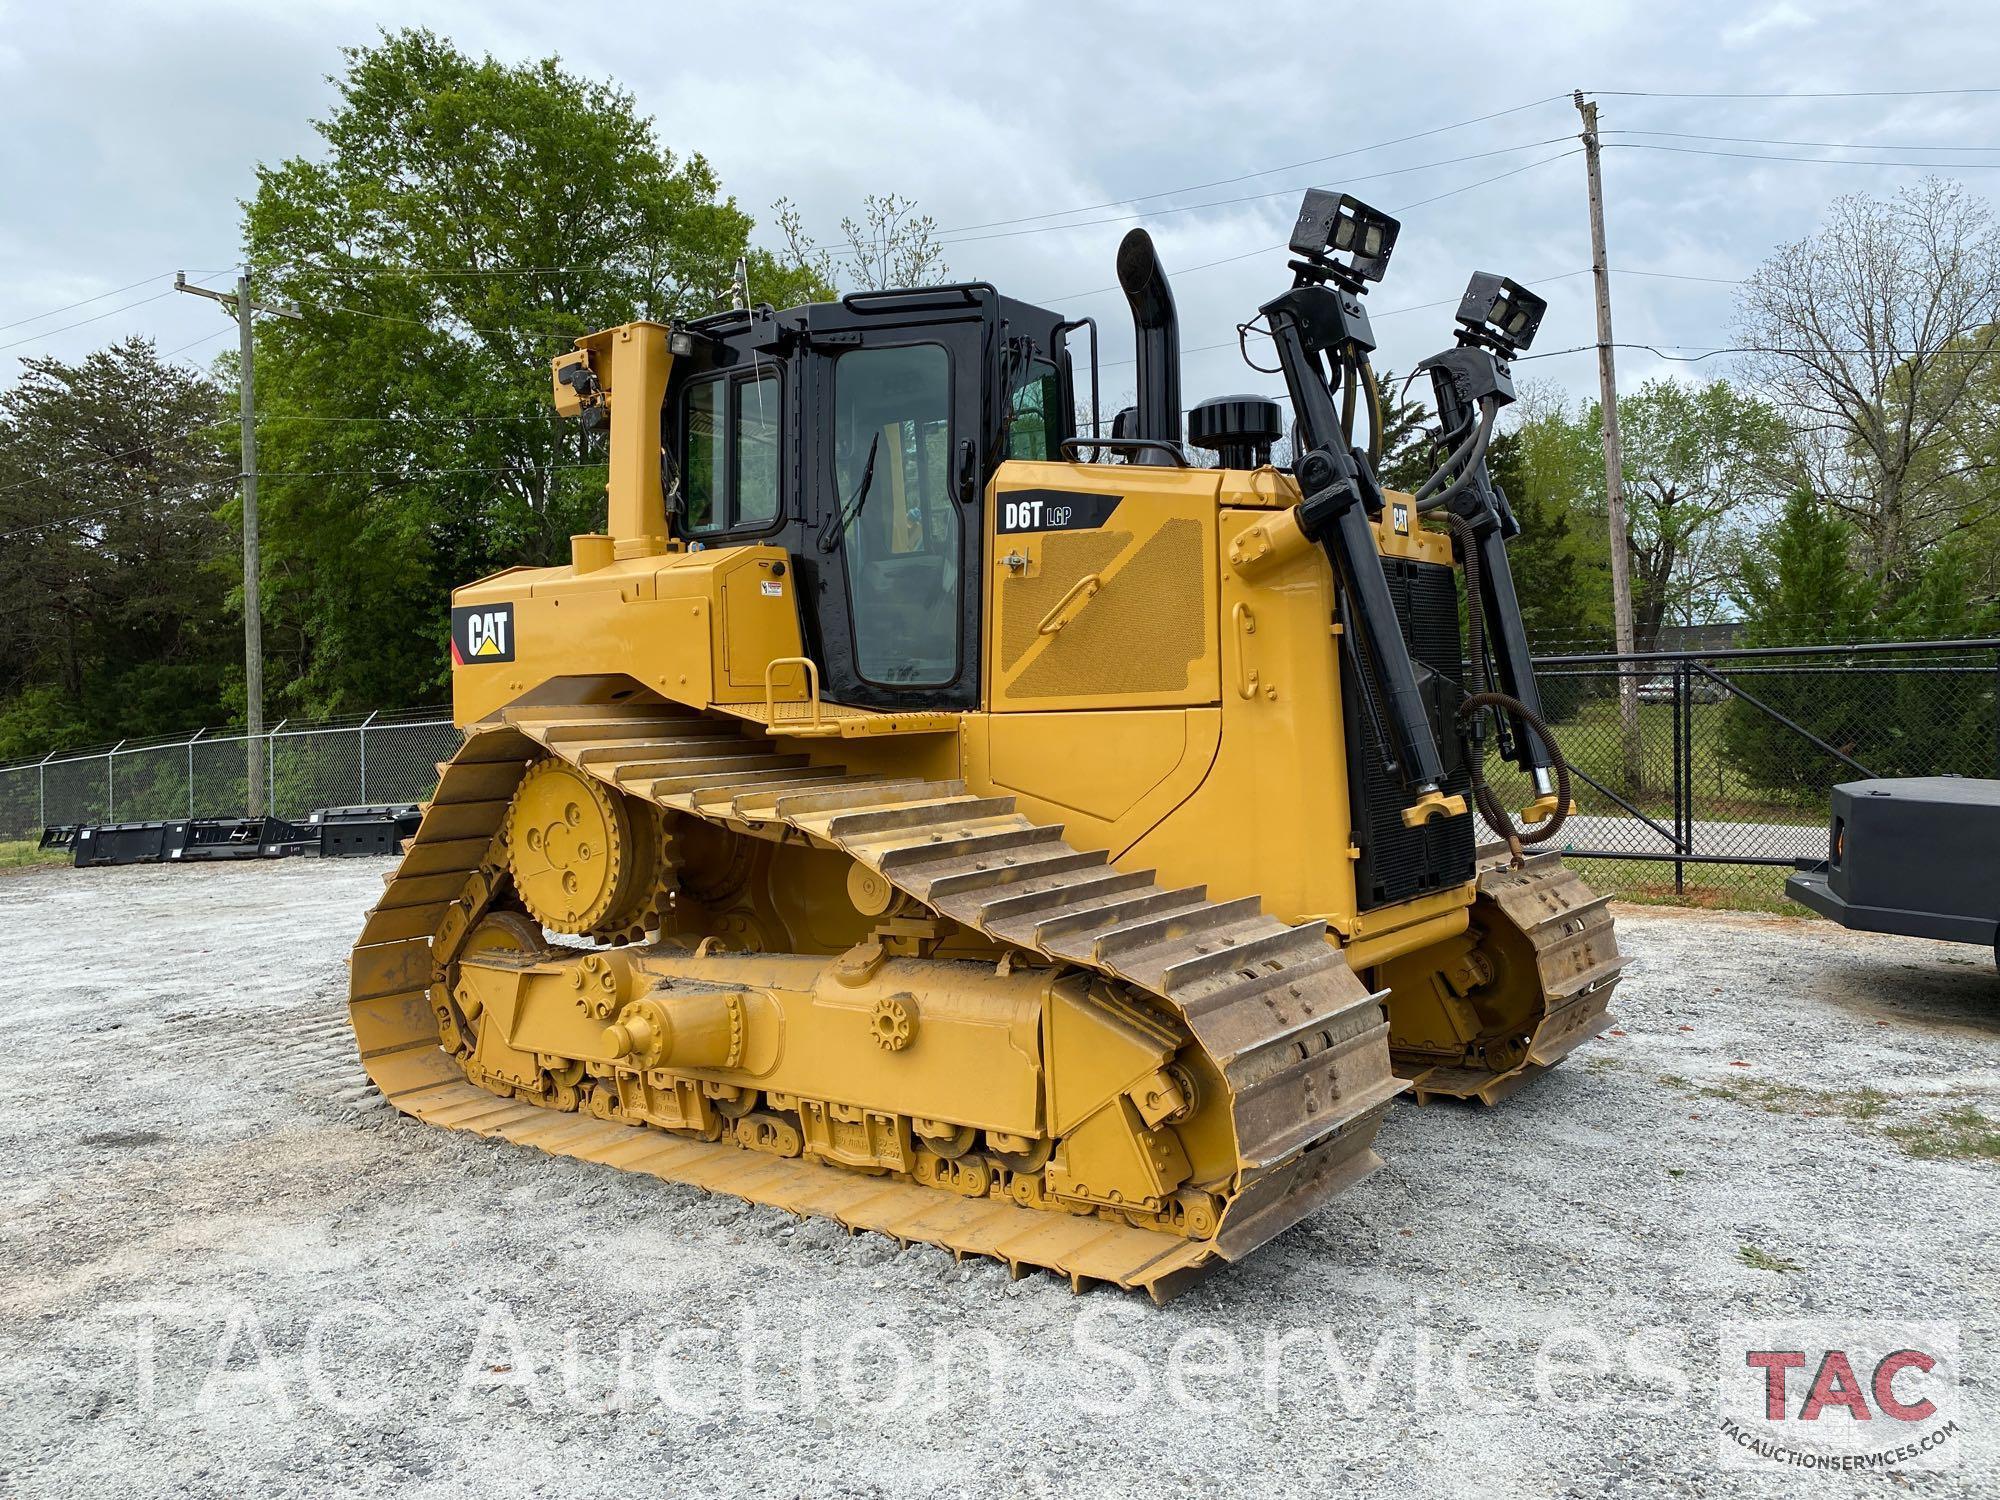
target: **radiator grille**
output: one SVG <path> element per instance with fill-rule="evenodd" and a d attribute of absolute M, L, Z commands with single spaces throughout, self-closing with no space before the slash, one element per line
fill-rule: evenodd
<path fill-rule="evenodd" d="M 1358 906 L 1363 910 L 1411 899 L 1472 879 L 1475 841 L 1472 814 L 1433 821 L 1415 830 L 1402 825 L 1401 813 L 1408 800 L 1397 777 L 1390 773 L 1369 721 L 1353 660 L 1343 656 L 1343 679 L 1355 841 L 1362 853 L 1356 867 Z M 1420 667 L 1431 669 L 1427 698 L 1446 774 L 1442 787 L 1447 794 L 1469 795 L 1470 779 L 1454 724 L 1457 703 L 1463 691 L 1456 569 L 1443 565 L 1384 557 L 1383 565 L 1407 644 Z"/>
<path fill-rule="evenodd" d="M 1168 519 L 1104 585 L 1005 690 L 1013 699 L 1179 693 L 1187 688 L 1191 665 L 1202 656 L 1205 635 L 1202 525 L 1194 519 Z M 1018 662 L 1037 637 L 1037 625 L 1079 579 L 1104 567 L 1131 538 L 1127 532 L 1049 536 L 1039 578 L 1010 580 L 1004 586 L 1002 667 Z"/>

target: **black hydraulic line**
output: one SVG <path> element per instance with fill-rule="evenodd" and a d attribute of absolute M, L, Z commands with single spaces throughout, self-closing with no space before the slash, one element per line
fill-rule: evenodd
<path fill-rule="evenodd" d="M 1483 403 L 1478 421 L 1466 446 L 1463 462 L 1442 488 L 1419 494 L 1416 498 L 1419 514 L 1427 514 L 1448 505 L 1483 476 L 1485 460 L 1498 410 L 1497 403 Z M 1447 470 L 1442 469 L 1424 482 L 1428 487 L 1446 474 Z"/>
<path fill-rule="evenodd" d="M 1368 462 L 1379 471 L 1383 456 L 1385 440 L 1384 418 L 1380 387 L 1371 361 L 1364 357 L 1359 361 L 1370 426 Z"/>
<path fill-rule="evenodd" d="M 1469 660 L 1472 691 L 1463 699 L 1457 712 L 1462 726 L 1474 731 L 1469 737 L 1467 757 L 1475 803 L 1487 824 L 1513 847 L 1540 844 L 1553 839 L 1566 820 L 1570 803 L 1570 772 L 1552 734 L 1539 712 L 1509 692 L 1489 690 L 1486 681 L 1486 644 L 1479 600 L 1488 596 L 1482 586 L 1481 548 L 1473 537 L 1471 523 L 1455 513 L 1447 515 L 1447 524 L 1462 554 L 1466 577 Z M 1483 745 L 1476 731 L 1477 714 L 1489 708 L 1513 717 L 1519 729 L 1518 741 L 1534 735 L 1555 777 L 1557 805 L 1553 816 L 1526 832 L 1517 828 L 1507 810 L 1501 807 L 1484 776 Z M 1523 742 L 1518 750 L 1524 761 L 1532 754 Z"/>
<path fill-rule="evenodd" d="M 1431 495 L 1460 471 L 1479 440 L 1479 427 L 1469 416 L 1461 428 L 1448 425 L 1445 430 L 1455 435 L 1462 430 L 1464 434 L 1434 473 L 1426 478 L 1412 497 L 1420 506 Z"/>
<path fill-rule="evenodd" d="M 1385 748 L 1407 790 L 1420 794 L 1436 791 L 1443 779 L 1442 759 L 1417 680 L 1415 667 L 1388 584 L 1369 514 L 1368 498 L 1380 499 L 1372 471 L 1340 440 L 1341 426 L 1329 379 L 1305 338 L 1300 306 L 1306 299 L 1339 295 L 1328 288 L 1307 286 L 1278 297 L 1263 308 L 1289 390 L 1304 452 L 1294 467 L 1304 497 L 1298 509 L 1301 530 L 1325 550 L 1349 607 L 1345 617 L 1349 629 L 1358 631 L 1357 658 L 1370 667 L 1390 742 Z"/>
<path fill-rule="evenodd" d="M 1497 411 L 1511 391 L 1511 383 L 1494 379 L 1493 358 L 1488 350 L 1461 346 L 1424 363 L 1432 375 L 1434 398 L 1446 432 L 1473 426 L 1473 446 L 1462 472 L 1434 499 L 1448 510 L 1454 542 L 1467 578 L 1468 621 L 1478 617 L 1479 635 L 1492 643 L 1498 691 L 1523 707 L 1521 713 L 1508 708 L 1513 734 L 1513 761 L 1529 775 L 1557 771 L 1559 756 L 1546 730 L 1531 732 L 1543 719 L 1543 707 L 1506 548 L 1507 541 L 1518 529 L 1503 493 L 1492 482 L 1485 449 Z M 1469 393 L 1484 389 L 1475 406 Z"/>

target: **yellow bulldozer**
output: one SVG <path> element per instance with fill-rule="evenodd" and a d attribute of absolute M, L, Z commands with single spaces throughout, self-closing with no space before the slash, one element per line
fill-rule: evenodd
<path fill-rule="evenodd" d="M 1424 364 L 1437 398 L 1436 472 L 1410 494 L 1379 486 L 1380 407 L 1364 293 L 1387 266 L 1398 224 L 1350 197 L 1308 192 L 1291 241 L 1291 284 L 1259 311 L 1292 403 L 1228 396 L 1182 411 L 1175 303 L 1150 238 L 1135 229 L 1117 257 L 1137 336 L 1136 401 L 1101 435 L 1095 328 L 974 283 L 860 293 L 787 311 L 755 305 L 675 324 L 633 323 L 583 337 L 552 368 L 556 410 L 605 435 L 607 532 L 574 537 L 568 566 L 512 568 L 455 591 L 450 615 L 455 717 L 465 734 L 351 957 L 351 1020 L 369 1076 L 411 1116 L 1007 1264 L 1170 1295 L 1310 1215 L 1377 1166 L 1377 1127 L 1399 1094 L 1498 1099 L 1601 1030 L 1621 963 L 1606 906 L 1552 855 L 1532 852 L 1569 810 L 1566 766 L 1542 718 L 1507 563 L 1513 516 L 1486 463 L 1487 443 L 1543 304 L 1504 277 L 1473 276 L 1450 349 Z M 1511 811 L 1485 776 L 1489 761 L 1524 790 Z"/>

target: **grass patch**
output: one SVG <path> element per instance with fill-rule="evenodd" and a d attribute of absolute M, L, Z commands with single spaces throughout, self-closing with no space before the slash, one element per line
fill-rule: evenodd
<path fill-rule="evenodd" d="M 1688 866 L 1683 890 L 1675 890 L 1670 860 L 1651 861 L 1591 859 L 1565 854 L 1564 859 L 1592 889 L 1635 904 L 1658 905 L 1717 911 L 1807 916 L 1815 915 L 1783 896 L 1783 887 L 1789 868 L 1764 866 Z"/>
<path fill-rule="evenodd" d="M 1796 1273 L 1803 1269 L 1799 1263 L 1786 1258 L 1773 1255 L 1753 1245 L 1739 1246 L 1737 1257 L 1741 1263 L 1753 1269 L 1778 1273 Z"/>
<path fill-rule="evenodd" d="M 1876 1126 L 1910 1156 L 1927 1160 L 2000 1161 L 2000 1123 L 1972 1104 L 1959 1104 L 1910 1119 L 1891 1120 L 1889 1108 L 1901 1100 L 1874 1087 L 1845 1091 L 1818 1090 L 1750 1076 L 1730 1077 L 1712 1085 L 1697 1085 L 1679 1074 L 1662 1074 L 1656 1079 L 1662 1086 L 1703 1098 L 1722 1100 L 1775 1113 L 1837 1118 Z"/>
<path fill-rule="evenodd" d="M 2000 1124 L 1970 1105 L 1960 1105 L 1912 1123 L 1888 1126 L 1886 1133 L 1898 1141 L 1910 1155 L 1923 1159 L 1945 1159 L 2000 1160 Z"/>
<path fill-rule="evenodd" d="M 1844 1091 L 1815 1090 L 1752 1076 L 1731 1077 L 1718 1084 L 1697 1089 L 1703 1097 L 1729 1099 L 1776 1113 L 1792 1113 L 1809 1116 L 1830 1116 L 1860 1121 L 1879 1118 L 1890 1101 L 1889 1095 L 1872 1088 Z"/>
<path fill-rule="evenodd" d="M 0 871 L 23 869 L 70 864 L 74 855 L 69 850 L 41 850 L 35 840 L 0 841 Z"/>

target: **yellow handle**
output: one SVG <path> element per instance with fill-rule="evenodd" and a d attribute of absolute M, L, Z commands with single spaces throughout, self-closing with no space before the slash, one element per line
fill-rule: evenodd
<path fill-rule="evenodd" d="M 1239 665 L 1237 689 L 1241 698 L 1248 700 L 1256 697 L 1259 687 L 1258 673 L 1249 666 L 1247 637 L 1255 633 L 1256 625 L 1254 615 L 1246 603 L 1238 601 L 1232 609 L 1232 620 L 1238 634 L 1238 653 Z"/>
<path fill-rule="evenodd" d="M 775 658 L 767 662 L 764 672 L 766 723 L 776 724 L 776 710 L 774 672 L 778 667 L 802 666 L 806 669 L 811 713 L 810 726 L 816 729 L 821 726 L 821 706 L 819 676 L 816 664 L 809 658 L 800 656 Z"/>
<path fill-rule="evenodd" d="M 1064 613 L 1074 603 L 1078 602 L 1080 596 L 1084 603 L 1101 588 L 1101 577 L 1095 573 L 1090 573 L 1079 579 L 1038 623 L 1037 630 L 1038 635 L 1052 635 L 1064 628 L 1075 617 Z"/>

